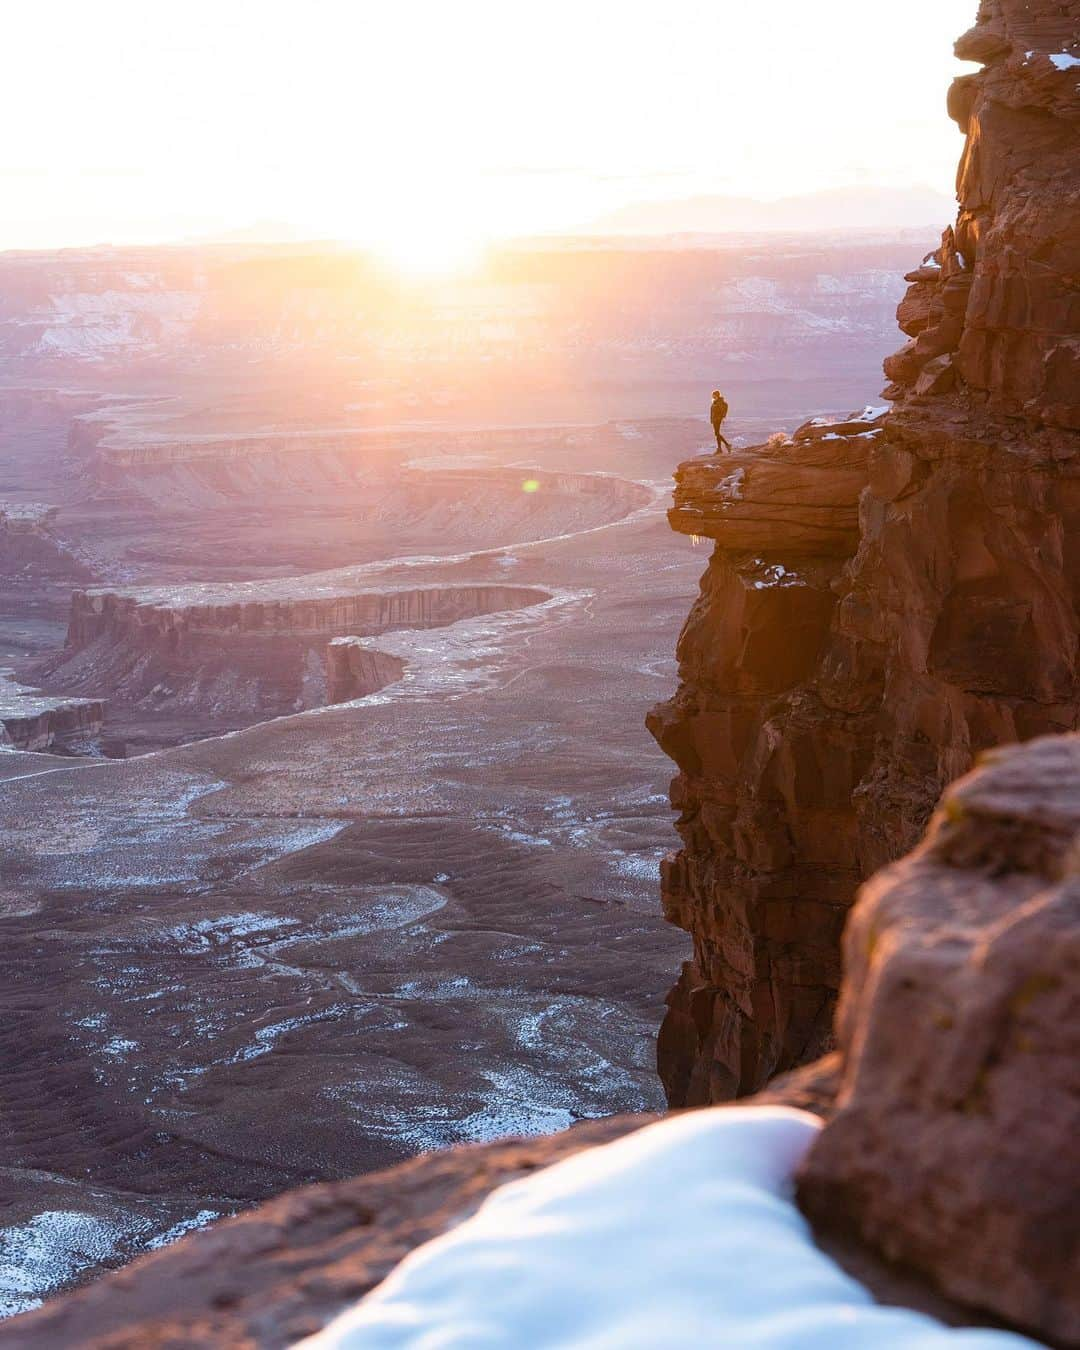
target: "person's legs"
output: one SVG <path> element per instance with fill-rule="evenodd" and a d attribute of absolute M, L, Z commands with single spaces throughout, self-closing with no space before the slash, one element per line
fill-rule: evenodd
<path fill-rule="evenodd" d="M 723 442 L 720 427 L 715 425 L 714 430 L 716 441 L 716 450 L 719 454 L 723 449 Z"/>

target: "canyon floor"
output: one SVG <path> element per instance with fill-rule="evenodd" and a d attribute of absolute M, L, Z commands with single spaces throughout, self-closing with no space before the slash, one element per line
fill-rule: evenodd
<path fill-rule="evenodd" d="M 380 644 L 406 658 L 407 678 L 366 699 L 271 720 L 232 734 L 121 761 L 13 754 L 2 756 L 4 1061 L 10 1066 L 4 1112 L 6 1307 L 13 1312 L 86 1266 L 118 1261 L 163 1235 L 310 1179 L 353 1175 L 434 1146 L 560 1128 L 579 1118 L 662 1106 L 652 1051 L 663 991 L 685 953 L 682 936 L 662 923 L 655 898 L 658 859 L 671 843 L 666 763 L 642 735 L 642 712 L 671 686 L 673 641 L 702 560 L 670 538 L 660 483 L 624 519 L 534 543 L 431 560 L 401 559 L 379 571 L 379 584 L 508 580 L 552 595 L 540 605 L 428 631 L 389 634 Z"/>
<path fill-rule="evenodd" d="M 415 420 L 356 416 L 340 384 L 313 394 L 260 375 L 137 377 L 125 356 L 99 369 L 74 366 L 67 381 L 10 370 L 0 391 L 0 498 L 60 506 L 45 553 L 12 551 L 0 577 L 0 662 L 50 695 L 106 699 L 106 725 L 45 753 L 0 753 L 0 1050 L 8 1084 L 0 1108 L 0 1312 L 9 1314 L 185 1231 L 306 1181 L 349 1177 L 443 1145 L 557 1130 L 576 1120 L 663 1107 L 654 1049 L 664 996 L 690 944 L 659 915 L 658 862 L 674 843 L 667 789 L 672 767 L 642 728 L 645 712 L 674 688 L 676 639 L 707 556 L 665 520 L 673 466 L 710 446 L 698 390 L 636 384 L 633 400 L 605 387 Z M 419 630 L 398 622 L 369 642 L 404 668 L 403 677 L 353 701 L 275 716 L 219 678 L 214 710 L 201 667 L 182 686 L 125 686 L 92 642 L 81 665 L 63 651 L 73 590 L 146 593 L 179 607 L 239 585 L 251 593 L 519 588 L 522 605 Z M 860 406 L 878 389 L 872 344 L 816 389 L 761 362 L 733 393 L 733 435 L 757 440 L 808 415 Z"/>

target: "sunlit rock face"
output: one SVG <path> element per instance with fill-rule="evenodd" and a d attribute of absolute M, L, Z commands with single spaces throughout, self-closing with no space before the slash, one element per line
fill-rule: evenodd
<path fill-rule="evenodd" d="M 844 936 L 844 983 L 837 1024 L 842 1063 L 837 1112 L 812 1148 L 801 1175 L 800 1200 L 816 1221 L 870 1243 L 888 1258 L 930 1276 L 949 1295 L 1031 1329 L 1057 1344 L 1080 1343 L 1080 1291 L 1076 1279 L 1080 1232 L 1075 1203 L 1075 1138 L 1080 1125 L 1080 1009 L 1080 738 L 1071 735 L 991 751 L 979 769 L 948 790 L 926 840 L 911 856 L 879 873 L 863 888 Z"/>
<path fill-rule="evenodd" d="M 858 882 L 914 845 L 942 790 L 986 747 L 1077 727 L 1077 597 L 1080 586 L 1080 379 L 1077 364 L 1080 191 L 1077 5 L 993 0 L 958 45 L 959 54 L 986 64 L 954 84 L 949 105 L 967 135 L 959 173 L 960 212 L 936 253 L 914 272 L 898 318 L 912 342 L 886 362 L 892 412 L 871 408 L 836 425 L 803 427 L 792 441 L 681 466 L 672 527 L 716 543 L 680 641 L 680 690 L 650 715 L 650 728 L 680 769 L 671 793 L 684 846 L 663 868 L 664 909 L 694 939 L 695 953 L 672 992 L 659 1050 L 660 1068 L 672 1103 L 702 1103 L 754 1091 L 773 1074 L 829 1048 L 843 923 Z"/>

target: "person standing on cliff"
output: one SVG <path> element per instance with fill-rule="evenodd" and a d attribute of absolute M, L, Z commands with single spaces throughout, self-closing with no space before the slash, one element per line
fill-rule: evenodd
<path fill-rule="evenodd" d="M 727 401 L 719 390 L 714 390 L 712 394 L 712 401 L 710 413 L 710 420 L 716 439 L 716 453 L 720 453 L 726 448 L 727 452 L 732 452 L 732 446 L 723 435 L 721 430 L 722 424 L 727 415 L 729 408 Z"/>

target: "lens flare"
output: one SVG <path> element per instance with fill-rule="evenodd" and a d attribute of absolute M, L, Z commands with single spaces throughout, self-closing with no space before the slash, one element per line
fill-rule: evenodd
<path fill-rule="evenodd" d="M 538 479 L 531 478 L 523 481 L 521 488 L 524 493 L 534 493 L 538 491 L 540 487 L 540 483 Z"/>

